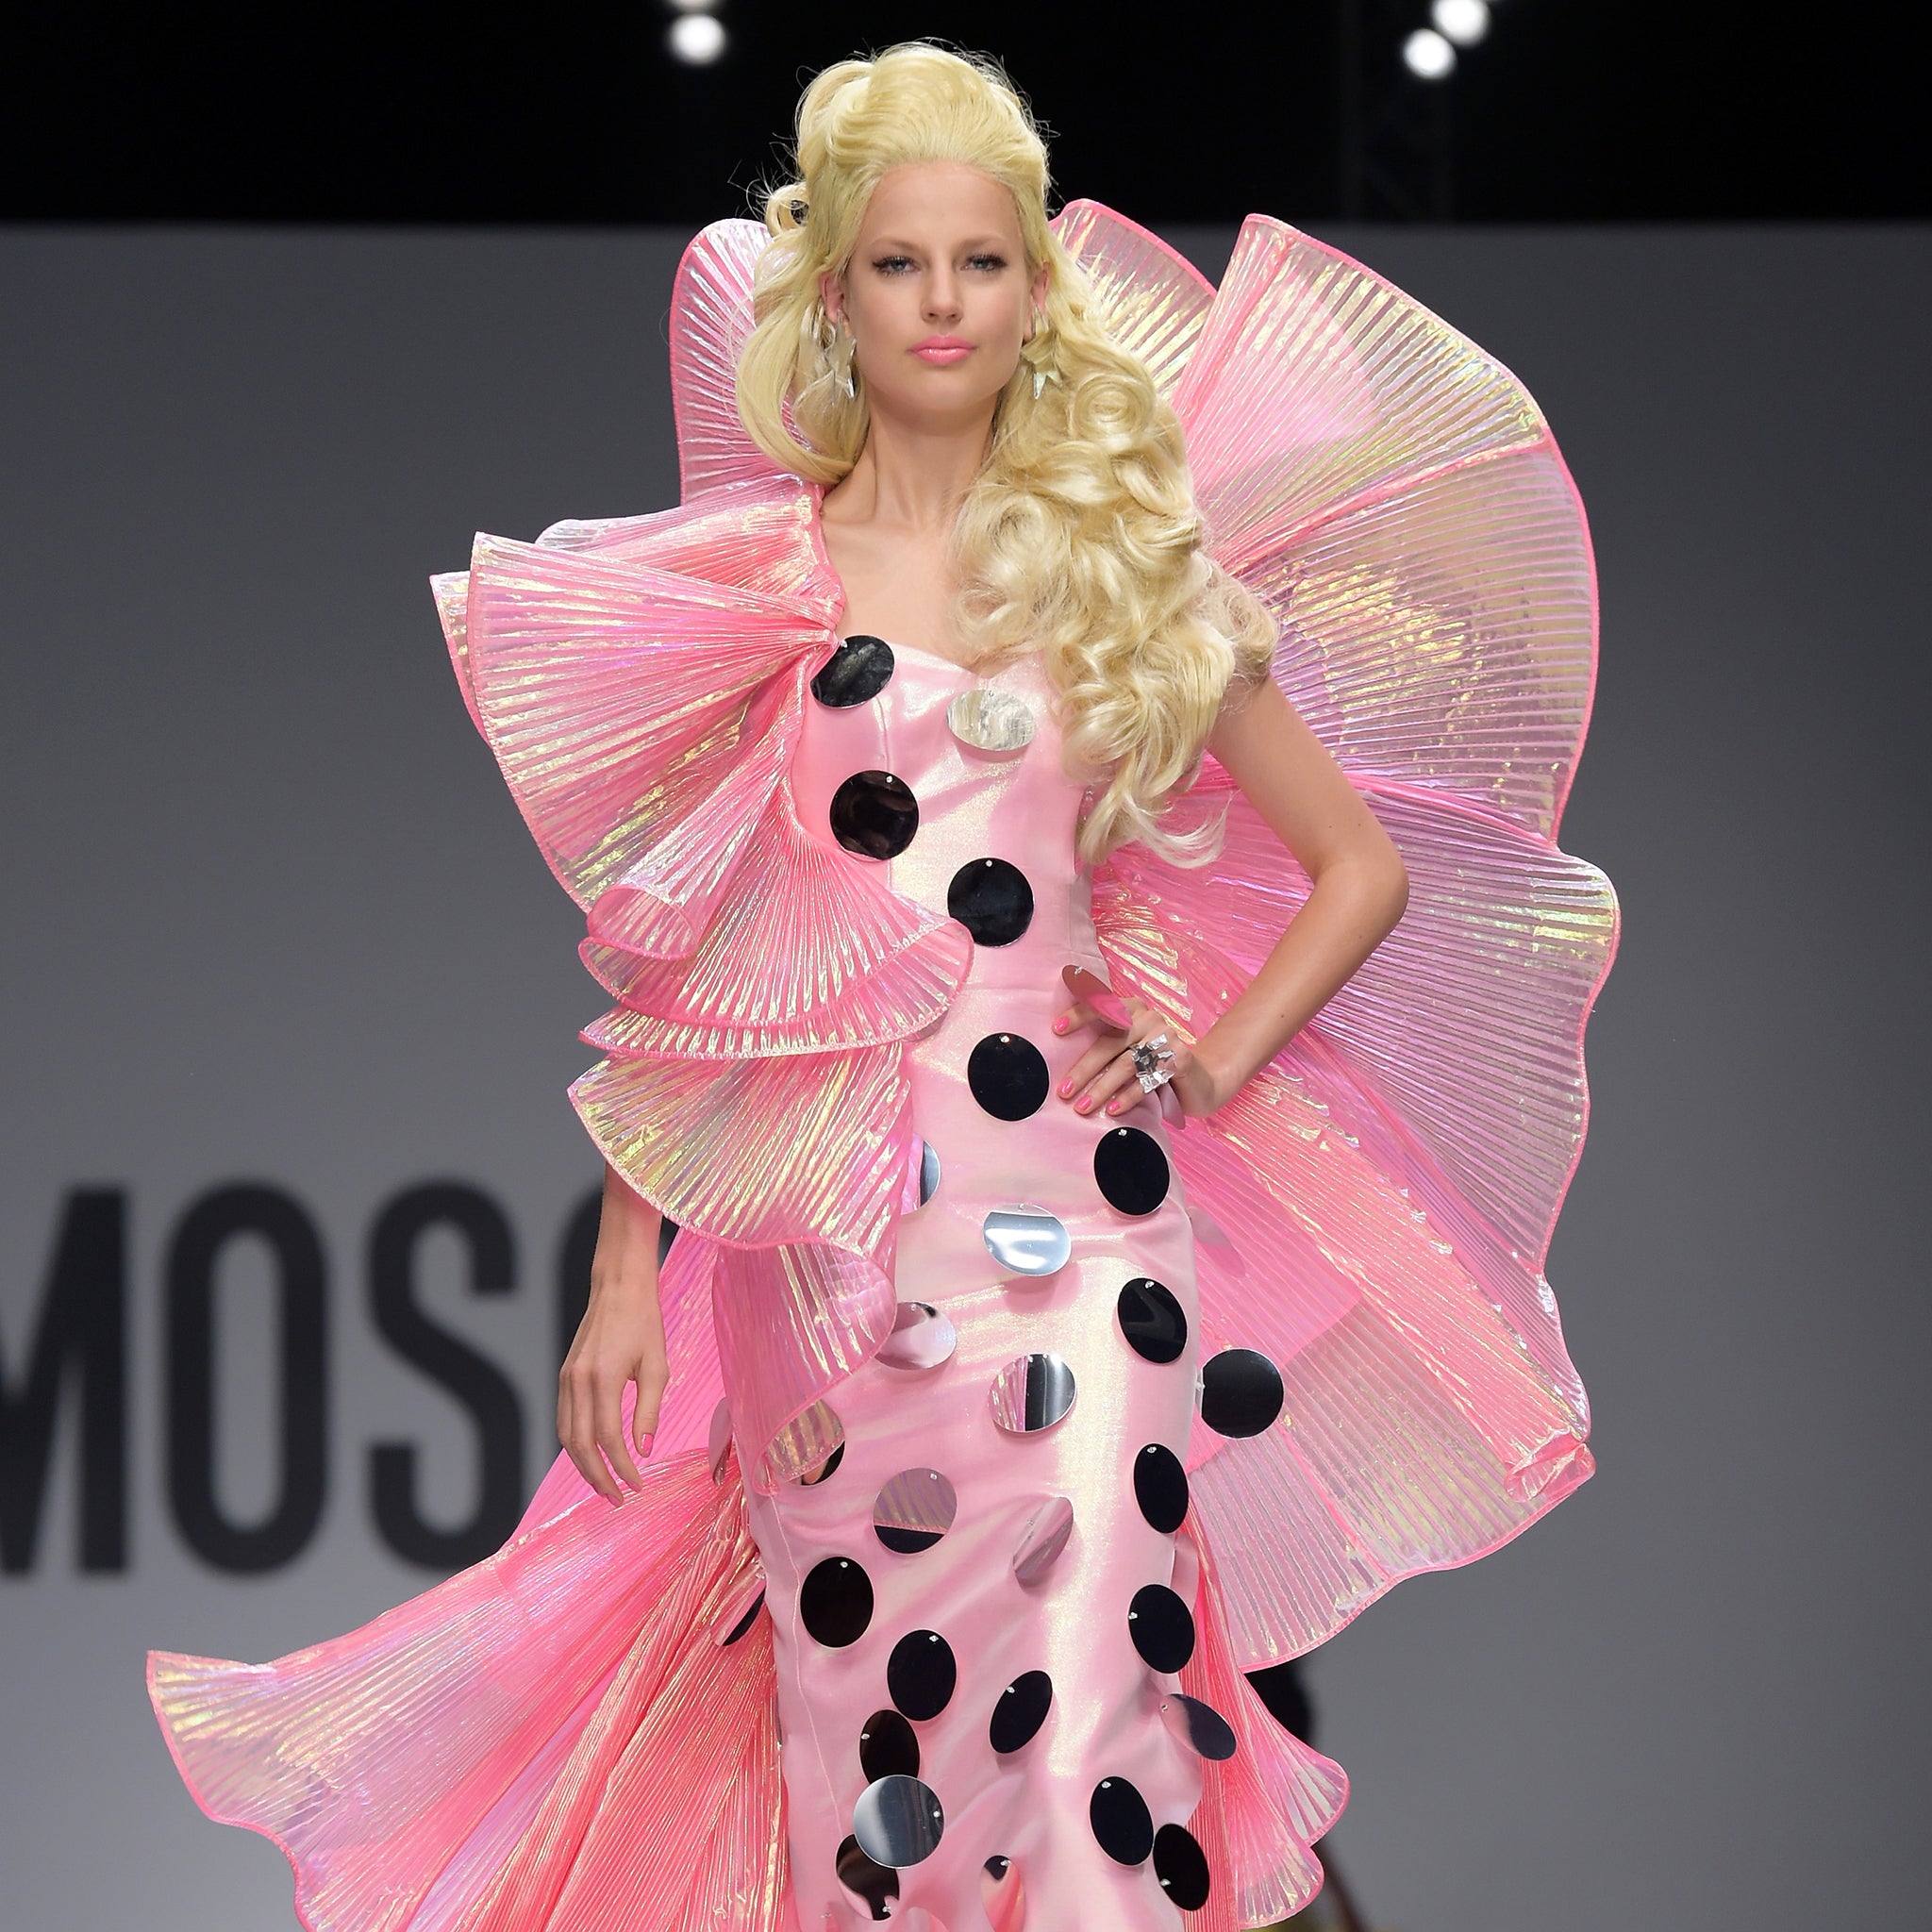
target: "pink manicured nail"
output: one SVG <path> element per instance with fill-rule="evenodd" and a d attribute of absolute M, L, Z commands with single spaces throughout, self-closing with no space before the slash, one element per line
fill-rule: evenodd
<path fill-rule="evenodd" d="M 1070 1079 L 1062 1083 L 1059 1090 L 1060 1097 L 1065 1098 L 1070 1097 L 1072 1092 L 1072 1083 Z"/>
<path fill-rule="evenodd" d="M 1092 1104 L 1090 1097 L 1084 1096 L 1076 1103 L 1076 1111 L 1084 1113 L 1090 1110 Z"/>
<path fill-rule="evenodd" d="M 1054 1021 L 1053 1029 L 1056 1034 L 1065 1033 L 1067 1024 L 1064 1018 Z"/>
<path fill-rule="evenodd" d="M 655 1437 L 655 1430 L 644 1434 L 641 1440 L 641 1455 L 646 1458 L 650 1456 Z"/>
<path fill-rule="evenodd" d="M 1119 1102 L 1110 1102 L 1106 1110 L 1110 1115 L 1118 1114 L 1122 1109 Z"/>

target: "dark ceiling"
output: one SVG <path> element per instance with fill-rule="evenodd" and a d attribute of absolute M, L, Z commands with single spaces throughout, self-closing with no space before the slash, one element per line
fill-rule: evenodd
<path fill-rule="evenodd" d="M 1911 7 L 1868 8 L 1834 15 L 1652 0 L 1496 0 L 1492 31 L 1438 92 L 1397 76 L 1389 33 L 1425 23 L 1429 0 L 1240 0 L 1218 5 L 1001 4 L 719 1 L 729 50 L 711 67 L 680 66 L 665 50 L 665 0 L 597 8 L 42 8 L 18 13 L 0 45 L 0 220 L 692 224 L 743 208 L 747 189 L 769 175 L 803 75 L 851 51 L 921 34 L 953 38 L 1000 55 L 1052 128 L 1061 192 L 1095 195 L 1149 221 L 1232 219 L 1256 207 L 1305 221 L 1392 210 L 1348 200 L 1337 40 L 1348 8 L 1368 23 L 1371 94 L 1450 143 L 1434 207 L 1467 221 L 1627 221 L 1901 218 L 1932 215 Z"/>

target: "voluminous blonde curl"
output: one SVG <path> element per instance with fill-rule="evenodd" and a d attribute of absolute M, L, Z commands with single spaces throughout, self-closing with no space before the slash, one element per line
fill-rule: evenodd
<path fill-rule="evenodd" d="M 1265 674 L 1275 634 L 1258 603 L 1207 558 L 1177 421 L 1139 359 L 1111 340 L 1088 284 L 1047 224 L 1047 152 L 1024 104 L 993 63 L 918 42 L 828 68 L 808 86 L 797 111 L 796 177 L 768 193 L 764 216 L 773 238 L 758 264 L 754 328 L 738 368 L 738 405 L 748 434 L 782 466 L 824 486 L 843 478 L 863 450 L 869 425 L 863 385 L 848 399 L 836 376 L 819 295 L 820 275 L 847 267 L 871 192 L 888 169 L 930 161 L 970 164 L 1006 185 L 1014 198 L 1030 271 L 1049 268 L 1041 324 L 997 404 L 987 460 L 958 517 L 952 543 L 962 628 L 985 664 L 1038 651 L 1056 689 L 1069 770 L 1094 774 L 1096 794 L 1080 830 L 1081 854 L 1091 860 L 1132 839 L 1185 862 L 1211 857 L 1220 828 L 1208 821 L 1184 831 L 1163 818 L 1173 794 L 1191 781 L 1231 683 Z M 1036 399 L 1035 370 L 1056 372 Z"/>

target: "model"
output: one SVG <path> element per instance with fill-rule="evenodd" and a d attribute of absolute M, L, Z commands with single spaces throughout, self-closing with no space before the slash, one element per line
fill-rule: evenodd
<path fill-rule="evenodd" d="M 917 43 L 822 74 L 800 105 L 797 180 L 694 242 L 677 276 L 671 340 L 685 502 L 667 513 L 477 541 L 469 573 L 436 585 L 465 696 L 548 860 L 589 915 L 584 958 L 616 1003 L 585 1035 L 604 1054 L 573 1095 L 609 1168 L 590 1306 L 560 1382 L 561 1459 L 505 1551 L 355 1634 L 261 1668 L 157 1655 L 151 1690 L 183 1774 L 210 1814 L 273 1835 L 292 1860 L 303 1923 L 331 1932 L 843 1932 L 879 1919 L 941 1932 L 1259 1926 L 1307 1901 L 1343 1776 L 1273 1722 L 1241 1674 L 1316 1645 L 1403 1574 L 1465 1561 L 1512 1536 L 1588 1475 L 1584 1406 L 1540 1262 L 1585 1128 L 1580 1033 L 1615 941 L 1607 883 L 1552 842 L 1591 691 L 1593 586 L 1581 510 L 1545 425 L 1509 373 L 1362 267 L 1273 220 L 1249 221 L 1218 293 L 1152 236 L 1091 203 L 1048 219 L 1046 154 L 1022 104 L 993 69 Z"/>

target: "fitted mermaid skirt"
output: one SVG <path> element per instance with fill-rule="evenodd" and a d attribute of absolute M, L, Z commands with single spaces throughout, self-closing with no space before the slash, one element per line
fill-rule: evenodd
<path fill-rule="evenodd" d="M 874 837 L 895 891 L 959 911 L 975 940 L 967 974 L 944 1019 L 909 1051 L 912 1117 L 922 1141 L 921 1201 L 899 1223 L 894 1274 L 902 1326 L 806 1424 L 802 1472 L 750 1506 L 774 1624 L 791 1877 L 805 1924 L 845 1927 L 917 1907 L 956 1929 L 996 1908 L 1000 1924 L 1175 1926 L 1206 1862 L 1188 1828 L 1200 1801 L 1202 1762 L 1175 1699 L 1192 1646 L 1197 1558 L 1177 1559 L 1199 1350 L 1190 1223 L 1156 1108 L 1134 1108 L 1130 1126 L 1075 1114 L 1056 1091 L 1091 1037 L 1056 1038 L 1053 1021 L 1070 1003 L 1064 969 L 1100 966 L 1072 844 L 1081 789 L 1064 775 L 1039 680 L 1023 673 L 985 683 L 947 663 L 877 642 L 845 648 L 891 672 L 872 698 L 808 716 L 797 776 L 801 821 L 832 824 L 857 844 L 875 829 L 842 817 L 837 787 L 855 770 L 891 773 L 918 813 Z M 991 691 L 1028 741 L 1008 752 L 974 745 Z"/>

